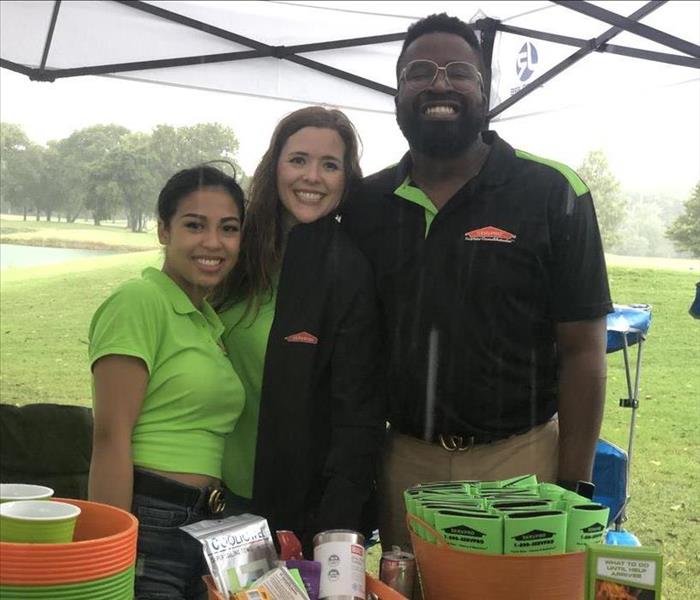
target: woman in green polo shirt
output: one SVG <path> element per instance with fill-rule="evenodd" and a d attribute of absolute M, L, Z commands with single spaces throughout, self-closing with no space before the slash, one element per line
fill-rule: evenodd
<path fill-rule="evenodd" d="M 158 197 L 158 235 L 166 253 L 162 269 L 146 268 L 141 279 L 124 282 L 98 309 L 91 322 L 89 353 L 93 377 L 94 439 L 89 485 L 89 499 L 132 511 L 139 519 L 138 554 L 135 599 L 186 599 L 198 597 L 205 590 L 201 578 L 206 571 L 200 544 L 178 528 L 222 512 L 220 484 L 224 437 L 232 432 L 244 405 L 244 391 L 220 341 L 223 325 L 205 298 L 237 262 L 244 209 L 243 192 L 234 179 L 208 164 L 176 173 L 166 184 Z"/>
<path fill-rule="evenodd" d="M 341 111 L 309 106 L 286 116 L 278 125 L 252 180 L 239 262 L 224 285 L 216 291 L 213 302 L 220 310 L 226 329 L 222 340 L 246 390 L 246 406 L 233 435 L 227 435 L 223 467 L 223 482 L 241 499 L 252 499 L 249 509 L 268 518 L 271 528 L 296 531 L 309 557 L 314 533 L 335 528 L 363 529 L 363 511 L 373 490 L 375 463 L 384 428 L 384 411 L 377 383 L 379 332 L 373 280 L 368 262 L 341 229 L 341 204 L 361 179 L 355 128 Z"/>

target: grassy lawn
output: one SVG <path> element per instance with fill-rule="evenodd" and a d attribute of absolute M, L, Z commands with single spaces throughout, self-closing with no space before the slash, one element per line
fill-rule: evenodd
<path fill-rule="evenodd" d="M 3 403 L 21 404 L 43 402 L 90 405 L 90 383 L 87 362 L 87 334 L 91 316 L 113 287 L 124 280 L 138 275 L 145 266 L 161 264 L 159 251 L 139 253 L 110 256 L 59 265 L 10 270 L 2 275 L 0 286 L 0 312 L 2 316 L 0 338 L 0 397 Z"/>
<path fill-rule="evenodd" d="M 15 216 L 1 215 L 0 220 L 0 243 L 55 247 L 63 247 L 93 249 L 109 249 L 129 251 L 154 249 L 158 247 L 157 238 L 153 226 L 148 232 L 136 233 L 132 232 L 125 227 L 124 223 L 112 223 L 107 221 L 102 225 L 98 227 L 90 223 L 83 222 L 75 223 L 36 221 L 31 219 L 24 221 Z"/>
<path fill-rule="evenodd" d="M 700 473 L 698 469 L 700 417 L 700 323 L 687 314 L 699 278 L 697 271 L 611 266 L 610 273 L 613 296 L 617 303 L 648 303 L 654 306 L 652 325 L 643 360 L 640 398 L 631 477 L 632 502 L 629 506 L 627 528 L 638 536 L 643 544 L 661 546 L 665 556 L 665 599 L 700 599 Z M 3 403 L 49 402 L 90 405 L 90 383 L 87 365 L 87 330 L 92 313 L 115 285 L 127 278 L 137 276 L 143 267 L 161 263 L 158 251 L 105 257 L 52 267 L 17 269 L 3 274 L 1 287 L 0 394 Z M 608 399 L 602 436 L 626 449 L 631 410 L 618 407 L 618 399 L 626 394 L 621 352 L 609 355 Z M 144 236 L 121 231 L 117 234 Z"/>
<path fill-rule="evenodd" d="M 663 549 L 665 562 L 664 584 L 665 598 L 680 599 L 700 598 L 700 473 L 698 466 L 700 455 L 700 367 L 700 321 L 694 320 L 687 313 L 694 295 L 698 273 L 612 267 L 609 272 L 613 297 L 617 303 L 643 302 L 653 305 L 652 325 L 643 353 L 640 398 L 631 469 L 631 500 L 626 528 L 635 533 L 644 545 L 657 545 Z M 622 447 L 627 447 L 631 409 L 618 407 L 617 399 L 627 395 L 621 353 L 608 354 L 608 398 L 602 436 Z"/>

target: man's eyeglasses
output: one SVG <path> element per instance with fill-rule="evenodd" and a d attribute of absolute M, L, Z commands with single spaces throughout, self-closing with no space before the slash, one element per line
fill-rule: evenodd
<path fill-rule="evenodd" d="M 430 60 L 420 59 L 409 62 L 400 73 L 399 82 L 404 81 L 406 85 L 415 90 L 421 90 L 430 87 L 435 81 L 440 71 L 444 71 L 445 77 L 455 90 L 465 91 L 475 84 L 483 87 L 482 75 L 472 63 L 459 61 L 451 62 L 442 67 Z"/>

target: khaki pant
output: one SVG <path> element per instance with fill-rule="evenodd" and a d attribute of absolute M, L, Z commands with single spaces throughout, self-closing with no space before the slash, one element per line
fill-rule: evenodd
<path fill-rule="evenodd" d="M 468 450 L 451 452 L 446 450 L 439 444 L 433 444 L 389 430 L 378 481 L 379 503 L 379 531 L 383 550 L 389 550 L 396 544 L 410 551 L 410 537 L 406 526 L 403 490 L 414 485 L 432 481 L 470 479 L 485 480 L 497 480 L 527 474 L 536 474 L 539 482 L 556 481 L 558 462 L 558 421 L 554 419 L 525 433 L 489 444 L 475 446 Z"/>

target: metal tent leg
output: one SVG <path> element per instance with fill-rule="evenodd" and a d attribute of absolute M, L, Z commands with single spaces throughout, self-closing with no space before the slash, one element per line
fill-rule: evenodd
<path fill-rule="evenodd" d="M 628 458 L 627 463 L 625 503 L 619 515 L 615 521 L 615 530 L 619 532 L 622 528 L 622 524 L 626 519 L 626 508 L 630 498 L 629 491 L 634 439 L 636 420 L 636 415 L 639 404 L 639 392 L 641 372 L 641 365 L 643 346 L 645 340 L 645 336 L 638 332 L 631 332 L 622 334 L 623 348 L 623 354 L 628 396 L 620 400 L 620 406 L 632 408 L 628 441 Z M 627 335 L 630 333 L 638 337 L 637 346 L 637 352 L 634 378 L 634 382 L 632 379 L 630 365 L 628 340 Z"/>

